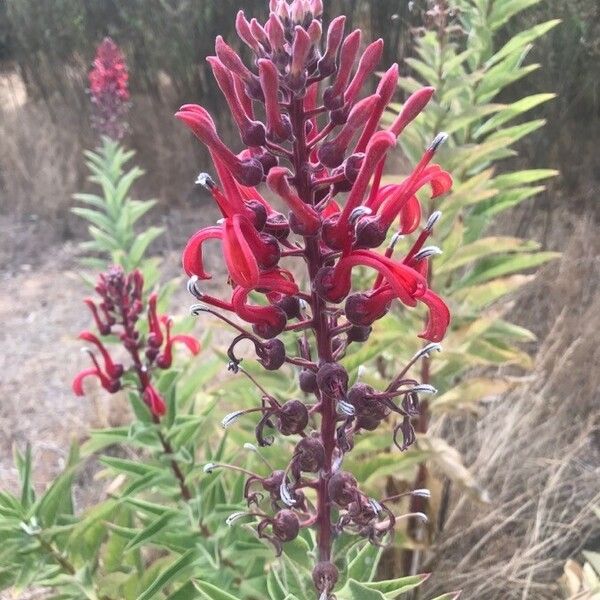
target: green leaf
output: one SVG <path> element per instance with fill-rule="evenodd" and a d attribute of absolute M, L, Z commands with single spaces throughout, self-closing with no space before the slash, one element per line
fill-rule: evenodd
<path fill-rule="evenodd" d="M 125 548 L 125 552 L 129 552 L 139 547 L 148 542 L 167 527 L 178 514 L 174 511 L 170 512 L 165 512 L 153 521 L 145 528 L 141 531 L 131 540 L 129 542 Z"/>
<path fill-rule="evenodd" d="M 162 589 L 175 580 L 179 578 L 183 578 L 187 575 L 198 560 L 198 556 L 195 549 L 190 549 L 172 563 L 156 577 L 149 587 L 144 590 L 136 600 L 149 600 L 157 595 Z"/>
<path fill-rule="evenodd" d="M 558 176 L 560 172 L 553 169 L 534 169 L 530 170 L 524 170 L 500 175 L 494 178 L 493 183 L 497 188 L 510 188 L 515 186 L 519 186 Z"/>
<path fill-rule="evenodd" d="M 379 591 L 371 589 L 366 585 L 359 582 L 353 579 L 349 579 L 344 587 L 339 593 L 338 596 L 341 600 L 386 600 L 386 597 Z"/>
<path fill-rule="evenodd" d="M 198 580 L 194 580 L 194 585 L 197 590 L 201 593 L 200 597 L 204 600 L 238 600 L 240 599 L 211 584 L 204 581 Z"/>
<path fill-rule="evenodd" d="M 494 257 L 482 260 L 473 270 L 471 274 L 461 281 L 460 287 L 482 283 L 495 278 L 527 270 L 533 268 L 560 257 L 560 253 L 547 251 L 528 254 L 524 254 Z"/>
<path fill-rule="evenodd" d="M 32 482 L 32 452 L 30 444 L 27 444 L 24 456 L 22 455 L 15 445 L 14 451 L 14 459 L 15 465 L 19 473 L 21 484 L 21 505 L 25 508 L 29 508 L 35 500 L 35 493 Z"/>
<path fill-rule="evenodd" d="M 349 563 L 347 575 L 349 579 L 354 579 L 360 581 L 370 581 L 374 577 L 378 565 L 383 553 L 382 549 L 367 543 Z"/>
<path fill-rule="evenodd" d="M 498 51 L 487 61 L 487 66 L 496 64 L 506 57 L 520 50 L 555 27 L 560 23 L 560 19 L 555 19 L 539 24 L 531 28 L 521 32 L 514 36 Z"/>
<path fill-rule="evenodd" d="M 492 7 L 487 22 L 489 28 L 495 30 L 499 28 L 514 16 L 526 9 L 539 3 L 541 0 L 500 0 L 492 3 Z"/>
<path fill-rule="evenodd" d="M 383 593 L 386 598 L 394 599 L 399 595 L 407 592 L 417 587 L 427 580 L 430 575 L 414 575 L 391 580 L 380 581 L 376 582 L 364 583 L 365 587 Z"/>

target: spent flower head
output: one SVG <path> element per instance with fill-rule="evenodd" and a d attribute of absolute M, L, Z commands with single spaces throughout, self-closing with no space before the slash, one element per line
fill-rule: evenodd
<path fill-rule="evenodd" d="M 209 61 L 245 148 L 235 153 L 220 138 L 216 123 L 206 109 L 194 104 L 183 105 L 176 115 L 210 151 L 215 174 L 202 174 L 197 181 L 210 192 L 223 217 L 216 225 L 199 230 L 189 241 L 183 253 L 183 267 L 190 279 L 188 288 L 198 301 L 193 314 L 213 313 L 237 331 L 229 352 L 231 370 L 251 378 L 259 393 L 260 405 L 230 414 L 223 421 L 225 427 L 258 413 L 256 436 L 259 447 L 274 444 L 274 431 L 297 441 L 286 468 L 266 475 L 250 474 L 244 494 L 250 506 L 268 499 L 273 515 L 258 509 L 245 515 L 259 519 L 256 531 L 279 550 L 305 527 L 316 527 L 318 549 L 313 578 L 319 598 L 331 598 L 339 575 L 333 548 L 336 536 L 347 530 L 380 545 L 390 539 L 397 519 L 389 502 L 373 500 L 362 491 L 353 475 L 342 470 L 344 455 L 352 450 L 355 436 L 393 417 L 393 440 L 402 451 L 416 440 L 411 419 L 419 414 L 419 395 L 435 391 L 406 376 L 411 364 L 438 347 L 450 322 L 448 307 L 428 284 L 429 263 L 440 251 L 426 244 L 439 218 L 423 219 L 418 192 L 429 187 L 432 200 L 450 190 L 453 181 L 448 173 L 432 162 L 446 135 L 436 136 L 410 174 L 398 185 L 382 185 L 384 166 L 400 135 L 426 106 L 435 90 L 425 87 L 410 96 L 393 122 L 382 129 L 380 120 L 398 85 L 398 65 L 394 65 L 384 73 L 374 94 L 364 96 L 365 85 L 378 68 L 384 45 L 380 39 L 363 48 L 361 31 L 345 32 L 345 17 L 337 17 L 324 29 L 321 0 L 271 0 L 269 18 L 263 25 L 239 12 L 235 29 L 254 57 L 248 64 L 220 35 Z M 371 334 L 373 324 L 397 304 L 408 309 L 424 304 L 429 316 L 420 337 L 430 342 L 382 391 L 360 382 L 350 386 L 348 373 L 340 362 L 351 343 L 364 343 Z M 241 367 L 242 358 L 235 351 L 239 341 L 249 339 L 260 363 L 270 371 L 288 364 L 297 370 L 301 390 L 313 399 L 279 400 Z M 201 282 L 211 278 L 204 265 L 203 248 L 208 239 L 220 241 L 231 293 L 217 296 L 204 293 Z M 364 267 L 374 275 L 372 284 L 355 290 L 352 277 L 355 267 Z M 297 337 L 296 356 L 278 338 L 286 331 Z M 282 214 L 264 196 L 265 187 L 286 207 Z M 401 240 L 416 232 L 414 242 L 401 254 Z M 316 505 L 308 501 L 304 491 L 316 496 Z M 392 243 L 378 251 L 391 234 Z"/>

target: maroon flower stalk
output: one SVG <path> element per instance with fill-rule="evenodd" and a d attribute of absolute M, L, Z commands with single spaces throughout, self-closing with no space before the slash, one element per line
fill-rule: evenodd
<path fill-rule="evenodd" d="M 95 289 L 100 298 L 99 303 L 90 297 L 84 301 L 90 310 L 100 337 L 89 331 L 82 331 L 78 337 L 92 345 L 94 349 L 86 349 L 90 356 L 93 366 L 82 371 L 74 378 L 72 385 L 73 392 L 78 396 L 85 396 L 84 381 L 91 377 L 97 378 L 104 389 L 113 394 L 126 387 L 129 373 L 133 376 L 139 396 L 147 406 L 154 422 L 158 425 L 168 409 L 165 402 L 153 383 L 153 377 L 156 369 L 170 369 L 173 359 L 173 345 L 182 344 L 194 355 L 200 353 L 200 344 L 194 337 L 187 335 L 171 335 L 172 321 L 168 316 L 157 314 L 157 293 L 150 294 L 148 301 L 144 302 L 144 282 L 142 274 L 137 270 L 127 275 L 120 267 L 115 266 L 99 276 Z M 116 362 L 100 338 L 117 334 L 125 353 L 130 356 L 128 366 Z M 184 475 L 176 461 L 172 459 L 171 464 L 184 500 L 190 500 L 191 494 L 186 484 Z M 159 430 L 158 435 L 166 455 L 174 454 L 169 442 Z M 143 334 L 140 319 L 146 313 L 148 335 Z"/>
<path fill-rule="evenodd" d="M 257 534 L 273 543 L 278 552 L 305 527 L 316 528 L 318 548 L 313 578 L 320 600 L 332 598 L 338 575 L 332 546 L 341 531 L 351 531 L 379 545 L 389 540 L 398 519 L 391 504 L 397 497 L 376 501 L 362 493 L 355 478 L 342 467 L 345 454 L 353 449 L 355 435 L 376 429 L 384 420 L 394 419 L 393 440 L 402 451 L 415 441 L 412 419 L 419 415 L 420 395 L 436 391 L 408 376 L 409 368 L 438 347 L 451 320 L 447 306 L 428 286 L 429 260 L 440 250 L 425 245 L 440 215 L 433 214 L 402 258 L 397 251 L 399 237 L 413 233 L 422 225 L 418 192 L 428 186 L 434 199 L 451 189 L 451 176 L 431 161 L 446 135 L 437 135 L 409 177 L 398 185 L 381 185 L 383 169 L 399 135 L 424 108 L 434 91 L 428 87 L 414 93 L 389 128 L 380 130 L 380 120 L 397 87 L 398 65 L 391 66 L 372 95 L 365 97 L 364 84 L 377 68 L 384 47 L 380 39 L 367 47 L 360 57 L 361 32 L 357 30 L 344 37 L 345 17 L 335 18 L 323 36 L 322 2 L 315 0 L 271 0 L 269 20 L 263 25 L 239 12 L 235 28 L 255 57 L 248 67 L 231 46 L 218 36 L 215 57 L 208 58 L 247 149 L 235 155 L 218 137 L 215 123 L 204 108 L 185 104 L 176 115 L 209 148 L 218 180 L 202 173 L 197 180 L 211 192 L 224 218 L 216 225 L 202 229 L 191 238 L 183 252 L 183 266 L 190 279 L 187 289 L 201 302 L 193 307 L 194 314 L 209 313 L 228 323 L 238 333 L 229 349 L 230 369 L 250 378 L 260 393 L 259 406 L 233 412 L 222 420 L 225 428 L 244 416 L 258 415 L 256 437 L 260 447 L 274 444 L 273 430 L 296 439 L 296 447 L 285 469 L 263 476 L 232 465 L 208 464 L 205 469 L 229 468 L 248 474 L 245 496 L 252 511 L 231 515 L 228 524 L 245 517 L 259 519 Z M 366 342 L 374 322 L 386 315 L 397 300 L 408 309 L 422 303 L 428 310 L 428 321 L 420 336 L 429 342 L 382 391 L 358 382 L 350 388 L 348 374 L 340 362 L 350 344 Z M 261 365 L 271 371 L 288 364 L 297 369 L 301 390 L 313 400 L 279 400 L 243 369 L 235 348 L 241 340 L 250 341 Z M 203 245 L 208 240 L 220 241 L 232 291 L 228 298 L 203 293 L 200 282 L 210 278 L 203 265 Z M 371 288 L 353 291 L 353 269 L 359 265 L 375 273 Z M 256 188 L 263 183 L 285 204 L 287 215 L 277 212 Z M 278 336 L 287 331 L 297 338 L 298 355 L 292 357 Z M 298 261 L 308 276 L 298 280 L 283 266 Z M 383 252 L 376 251 L 392 233 L 391 240 Z M 263 294 L 265 302 L 254 304 L 255 294 Z M 234 315 L 250 326 L 242 326 L 230 316 Z M 297 282 L 309 280 L 307 290 Z"/>
<path fill-rule="evenodd" d="M 88 76 L 90 97 L 93 105 L 92 125 L 101 135 L 105 135 L 114 140 L 120 140 L 127 131 L 126 117 L 129 107 L 128 71 L 125 59 L 121 50 L 113 40 L 107 37 L 98 46 L 92 68 Z"/>

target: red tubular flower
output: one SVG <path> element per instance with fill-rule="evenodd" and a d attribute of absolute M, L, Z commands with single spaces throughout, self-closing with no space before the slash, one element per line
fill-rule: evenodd
<path fill-rule="evenodd" d="M 435 92 L 435 88 L 431 87 L 424 87 L 414 93 L 409 97 L 404 105 L 402 110 L 390 127 L 389 130 L 398 137 L 406 127 L 409 124 L 419 115 L 428 103 Z"/>
<path fill-rule="evenodd" d="M 373 111 L 355 149 L 355 153 L 360 153 L 365 151 L 369 141 L 378 127 L 381 118 L 386 108 L 391 101 L 396 90 L 399 77 L 399 68 L 397 63 L 394 63 L 381 79 L 376 91 L 380 99 L 378 104 Z M 379 182 L 374 182 L 373 185 L 379 185 Z"/>
<path fill-rule="evenodd" d="M 251 120 L 244 109 L 236 91 L 234 77 L 224 66 L 217 57 L 208 57 L 207 60 L 211 66 L 215 78 L 228 104 L 235 121 L 238 127 L 242 141 L 249 146 L 262 146 L 266 142 L 264 125 L 260 122 Z"/>
<path fill-rule="evenodd" d="M 450 322 L 451 315 L 447 306 L 440 297 L 429 289 L 418 299 L 429 307 L 429 316 L 425 330 L 419 334 L 419 337 L 434 342 L 440 342 L 444 337 Z"/>
<path fill-rule="evenodd" d="M 266 25 L 266 31 L 272 50 L 277 53 L 277 57 L 281 57 L 284 52 L 285 44 L 285 31 L 280 19 L 276 14 L 272 12 Z"/>
<path fill-rule="evenodd" d="M 173 345 L 180 343 L 186 346 L 192 355 L 196 355 L 200 352 L 201 348 L 199 341 L 192 336 L 183 334 L 173 336 L 171 335 L 172 323 L 172 319 L 164 315 L 161 318 L 161 323 L 165 326 L 166 336 L 165 345 L 162 353 L 158 355 L 156 362 L 157 366 L 163 369 L 167 369 L 172 365 L 173 355 L 172 351 Z"/>
<path fill-rule="evenodd" d="M 83 388 L 83 383 L 86 378 L 90 376 L 94 376 L 98 378 L 103 386 L 104 387 L 105 382 L 108 386 L 109 381 L 99 370 L 94 367 L 92 367 L 83 370 L 77 374 L 72 383 L 72 387 L 73 393 L 77 396 L 81 397 L 85 395 L 85 392 Z"/>
<path fill-rule="evenodd" d="M 320 217 L 312 207 L 302 201 L 292 190 L 288 182 L 288 178 L 291 174 L 287 169 L 279 167 L 271 169 L 267 178 L 267 183 L 271 189 L 279 195 L 286 203 L 290 209 L 292 214 L 296 221 L 296 226 L 294 230 L 301 235 L 310 236 L 316 235 L 320 228 L 321 224 Z"/>
<path fill-rule="evenodd" d="M 306 81 L 306 61 L 313 44 L 310 33 L 300 26 L 295 27 L 295 33 L 292 47 L 291 62 L 287 82 L 291 89 L 298 90 L 302 88 Z M 312 35 L 316 35 L 315 31 Z"/>
<path fill-rule="evenodd" d="M 143 393 L 143 400 L 150 410 L 152 415 L 157 418 L 164 416 L 166 412 L 166 405 L 164 400 L 157 390 L 152 385 L 148 385 Z"/>
<path fill-rule="evenodd" d="M 119 379 L 123 373 L 123 366 L 120 364 L 115 364 L 112 359 L 106 348 L 98 338 L 92 333 L 88 331 L 84 331 L 79 334 L 79 339 L 86 341 L 95 345 L 100 352 L 103 358 L 106 373 L 111 380 Z"/>
<path fill-rule="evenodd" d="M 325 77 L 330 75 L 335 71 L 338 52 L 343 39 L 346 17 L 344 16 L 339 16 L 332 20 L 328 29 L 326 49 L 322 57 L 318 63 L 319 72 Z"/>
<path fill-rule="evenodd" d="M 258 99 L 262 99 L 262 94 L 260 90 L 260 85 L 257 78 L 244 64 L 236 52 L 223 40 L 222 36 L 217 36 L 215 46 L 215 51 L 219 59 L 225 67 L 238 76 L 245 84 L 250 97 Z"/>
<path fill-rule="evenodd" d="M 339 217 L 328 220 L 324 225 L 324 239 L 328 246 L 335 250 L 346 248 L 351 241 L 350 222 L 350 217 L 353 211 L 361 205 L 370 180 L 377 165 L 385 155 L 396 143 L 396 138 L 390 132 L 380 131 L 373 136 L 367 148 L 365 157 L 357 178 L 347 199 L 342 212 Z"/>
<path fill-rule="evenodd" d="M 261 44 L 253 32 L 249 23 L 246 18 L 243 10 L 240 10 L 237 14 L 235 23 L 236 31 L 241 40 L 249 46 L 255 53 L 259 54 L 262 50 Z"/>
<path fill-rule="evenodd" d="M 362 36 L 361 31 L 357 29 L 344 39 L 340 52 L 339 66 L 337 70 L 337 76 L 334 84 L 325 90 L 323 97 L 325 106 L 331 110 L 339 109 L 343 104 L 343 95 L 351 75 L 353 66 L 358 53 Z"/>
<path fill-rule="evenodd" d="M 357 70 L 344 95 L 344 101 L 348 104 L 352 104 L 356 98 L 368 77 L 372 75 L 381 59 L 383 53 L 384 43 L 382 39 L 378 39 L 367 47 L 360 60 Z"/>
<path fill-rule="evenodd" d="M 262 165 L 254 159 L 241 160 L 231 152 L 220 139 L 216 131 L 214 123 L 206 110 L 197 105 L 183 105 L 175 116 L 189 127 L 192 131 L 227 167 L 231 173 L 241 184 L 249 186 L 256 185 L 262 181 L 264 174 Z"/>
<path fill-rule="evenodd" d="M 368 250 L 356 250 L 339 260 L 335 267 L 323 267 L 314 284 L 317 292 L 330 302 L 339 302 L 348 295 L 352 285 L 351 274 L 353 266 L 364 266 L 369 267 L 379 272 L 391 287 L 398 298 L 405 304 L 414 306 L 417 298 L 421 297 L 427 288 L 427 282 L 418 272 L 404 264 L 380 255 Z"/>
<path fill-rule="evenodd" d="M 182 261 L 184 270 L 188 276 L 194 275 L 203 280 L 209 279 L 212 277 L 205 272 L 203 264 L 202 253 L 202 247 L 205 241 L 209 239 L 222 239 L 223 232 L 221 226 L 214 226 L 205 228 L 199 231 L 190 238 L 183 252 Z"/>
<path fill-rule="evenodd" d="M 278 91 L 279 87 L 279 74 L 273 62 L 267 59 L 260 59 L 258 62 L 260 83 L 264 94 L 267 123 L 267 136 L 274 141 L 279 142 L 288 139 L 291 135 L 291 126 L 288 119 L 283 117 L 279 105 Z"/>
<path fill-rule="evenodd" d="M 160 348 L 164 339 L 160 324 L 160 322 L 157 311 L 157 306 L 158 296 L 156 292 L 154 292 L 149 296 L 148 303 L 148 320 L 149 332 L 148 341 L 149 345 L 155 348 Z"/>
<path fill-rule="evenodd" d="M 380 101 L 380 97 L 375 94 L 360 101 L 354 106 L 349 115 L 347 121 L 337 135 L 331 140 L 322 144 L 319 149 L 317 156 L 321 163 L 327 167 L 334 168 L 342 164 L 345 154 L 350 143 L 361 127 L 363 127 Z"/>

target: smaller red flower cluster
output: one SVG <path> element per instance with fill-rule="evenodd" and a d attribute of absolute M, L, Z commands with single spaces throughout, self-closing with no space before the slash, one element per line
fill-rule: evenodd
<path fill-rule="evenodd" d="M 194 356 L 200 352 L 200 344 L 194 337 L 187 335 L 172 335 L 172 321 L 167 315 L 159 315 L 157 311 L 157 294 L 153 292 L 145 303 L 143 292 L 144 282 L 142 274 L 137 270 L 129 274 L 116 266 L 100 275 L 95 288 L 101 299 L 99 304 L 89 297 L 84 301 L 92 313 L 99 335 L 103 337 L 117 334 L 123 347 L 130 356 L 130 366 L 126 369 L 123 364 L 116 362 L 100 338 L 90 331 L 81 331 L 79 338 L 91 344 L 95 350 L 87 349 L 94 366 L 80 372 L 75 378 L 72 385 L 74 393 L 79 396 L 84 396 L 83 381 L 92 376 L 97 378 L 104 389 L 114 394 L 123 387 L 123 379 L 130 371 L 137 379 L 137 387 L 155 419 L 159 418 L 167 412 L 165 402 L 151 382 L 153 368 L 167 369 L 171 366 L 173 358 L 173 344 L 183 343 Z M 144 312 L 147 316 L 148 335 L 141 334 L 139 318 Z"/>
<path fill-rule="evenodd" d="M 92 68 L 88 76 L 90 96 L 94 106 L 93 125 L 100 133 L 116 140 L 120 139 L 126 131 L 126 124 L 124 119 L 128 109 L 128 103 L 130 96 L 128 86 L 129 75 L 125 59 L 121 50 L 113 40 L 107 37 L 98 46 Z"/>

